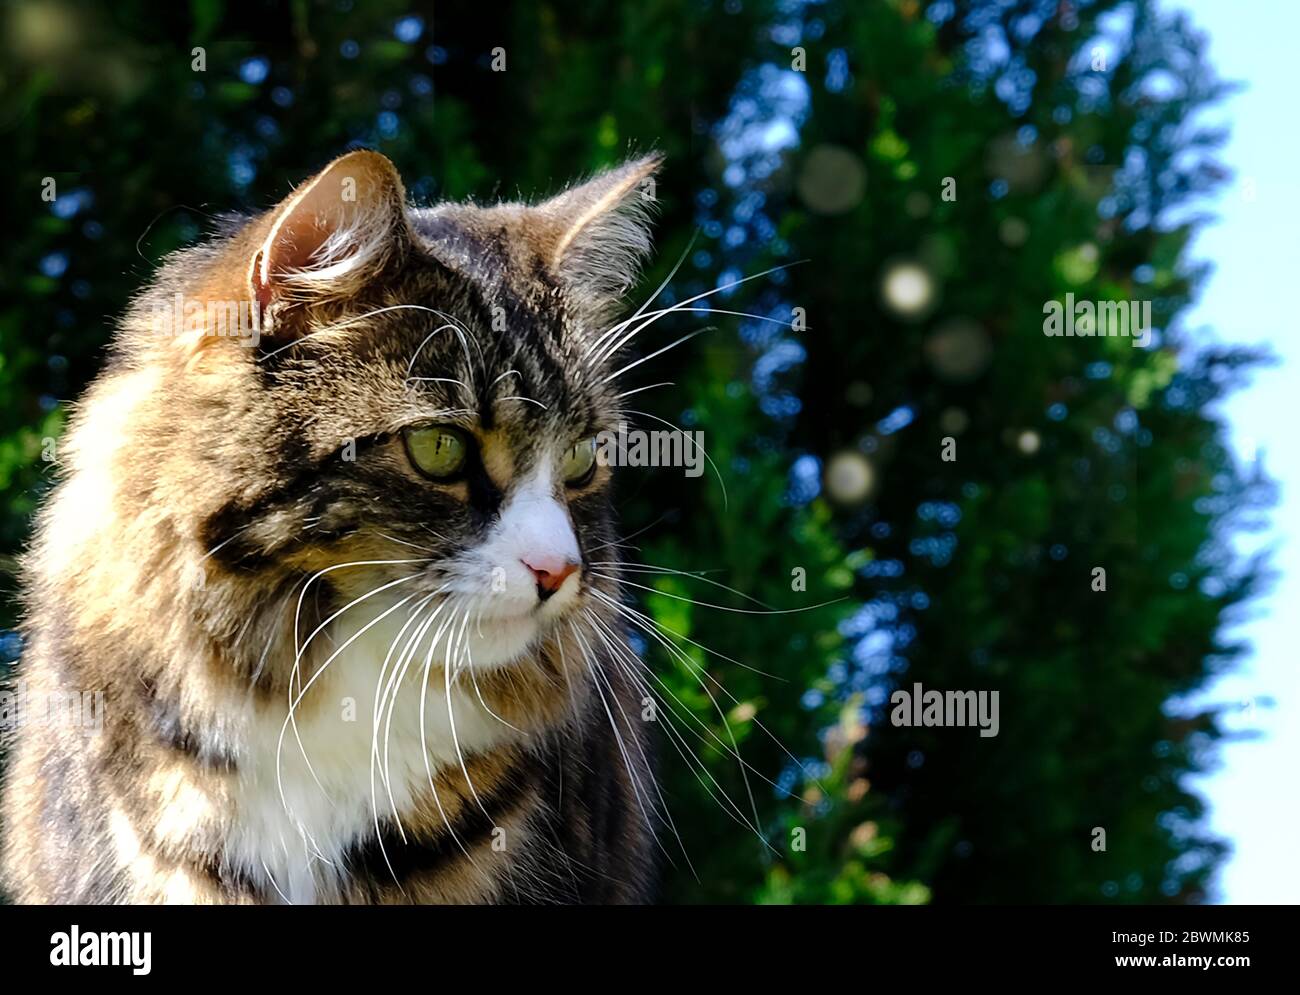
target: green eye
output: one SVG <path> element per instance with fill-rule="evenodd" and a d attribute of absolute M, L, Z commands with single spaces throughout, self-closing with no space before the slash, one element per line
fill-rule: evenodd
<path fill-rule="evenodd" d="M 408 455 L 412 463 L 422 474 L 435 479 L 446 479 L 454 476 L 464 468 L 469 449 L 469 444 L 465 434 L 458 429 L 442 426 L 407 428 L 403 434 Z"/>
<path fill-rule="evenodd" d="M 592 437 L 576 443 L 565 455 L 562 471 L 566 484 L 576 486 L 586 483 L 593 475 L 596 463 L 596 439 Z"/>

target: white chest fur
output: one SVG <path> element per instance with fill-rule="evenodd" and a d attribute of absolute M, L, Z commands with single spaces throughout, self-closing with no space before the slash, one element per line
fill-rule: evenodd
<path fill-rule="evenodd" d="M 383 608 L 366 611 L 349 624 L 346 615 L 312 653 L 317 664 L 329 663 L 306 688 L 292 723 L 286 723 L 289 701 L 277 710 L 264 709 L 251 723 L 237 778 L 235 827 L 227 839 L 226 860 L 231 867 L 264 882 L 287 903 L 329 901 L 339 878 L 340 862 L 350 845 L 374 830 L 375 822 L 409 810 L 418 795 L 428 796 L 430 771 L 463 763 L 465 757 L 521 735 L 484 705 L 467 666 L 446 682 L 446 648 L 489 638 L 469 633 L 474 623 L 435 621 L 409 654 L 403 650 L 422 627 L 419 616 L 412 622 L 404 606 L 376 622 Z M 431 658 L 428 649 L 442 632 Z M 465 656 L 453 654 L 460 665 Z"/>

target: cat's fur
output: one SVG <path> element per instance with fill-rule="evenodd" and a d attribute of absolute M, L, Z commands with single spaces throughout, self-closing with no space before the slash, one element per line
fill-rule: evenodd
<path fill-rule="evenodd" d="M 102 729 L 28 721 L 13 738 L 1 813 L 3 885 L 14 902 L 142 903 L 644 901 L 652 897 L 656 789 L 633 660 L 612 604 L 618 586 L 586 569 L 544 602 L 518 563 L 519 543 L 575 541 L 583 559 L 617 560 L 607 466 L 576 490 L 556 478 L 557 453 L 621 418 L 608 363 L 589 352 L 649 246 L 640 185 L 658 160 L 637 160 L 538 205 L 409 207 L 392 163 L 372 151 L 346 154 L 267 214 L 234 224 L 226 235 L 172 256 L 125 316 L 106 368 L 78 405 L 58 454 L 63 478 L 41 513 L 25 567 L 25 650 L 16 679 L 28 696 L 104 692 Z M 442 485 L 418 475 L 403 451 L 399 432 L 413 423 L 452 423 L 470 432 L 482 454 L 462 482 Z M 258 345 L 197 331 L 160 333 L 154 317 L 180 294 L 187 301 L 256 301 L 265 309 Z"/>

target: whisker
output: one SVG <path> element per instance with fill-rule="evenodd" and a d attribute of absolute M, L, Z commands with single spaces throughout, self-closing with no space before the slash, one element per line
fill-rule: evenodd
<path fill-rule="evenodd" d="M 423 528 L 436 538 L 449 545 L 455 545 L 454 541 L 444 536 L 425 525 L 421 522 L 421 527 Z"/>
<path fill-rule="evenodd" d="M 649 779 L 659 800 L 660 807 L 685 861 L 693 877 L 699 882 L 699 877 L 658 784 L 652 775 Z M 594 673 L 597 691 L 602 683 L 609 692 L 609 698 L 613 700 L 626 725 L 631 726 L 626 714 L 619 702 L 608 676 L 597 670 Z M 664 847 L 656 840 L 656 844 L 672 866 L 677 867 L 676 863 Z M 634 738 L 633 742 L 644 761 L 646 754 Z M 629 769 L 629 774 L 635 789 L 639 781 Z M 634 676 L 631 677 L 633 689 L 641 689 Z M 620 667 L 620 672 L 626 674 L 625 668 Z M 601 693 L 602 705 L 605 696 Z M 617 661 L 611 661 L 618 668 Z M 612 724 L 613 719 L 611 714 L 610 719 Z"/>
<path fill-rule="evenodd" d="M 307 766 L 318 786 L 328 796 L 308 757 L 296 724 L 295 707 L 305 690 L 301 683 L 300 667 L 303 654 L 313 639 L 346 611 L 375 595 L 396 585 L 416 578 L 418 574 L 412 574 L 381 586 L 357 598 L 322 622 L 301 646 L 296 645 L 302 602 L 311 583 L 333 570 L 363 565 L 429 562 L 423 559 L 397 561 L 356 561 L 323 569 L 308 580 L 299 597 L 294 621 L 295 657 L 289 680 L 289 707 L 286 722 L 293 727 L 295 736 Z M 284 796 L 280 756 L 284 732 L 282 728 L 276 756 L 277 781 L 283 802 Z M 293 696 L 293 686 L 296 678 L 299 686 L 299 696 L 296 701 Z M 307 686 L 314 682 L 324 671 L 323 665 L 312 677 Z"/>
<path fill-rule="evenodd" d="M 611 356 L 628 341 L 646 327 L 665 315 L 678 311 L 689 311 L 688 305 L 721 292 L 781 270 L 800 264 L 809 260 L 800 260 L 795 262 L 779 265 L 719 287 L 703 292 L 670 307 L 651 313 L 650 317 L 630 333 L 616 346 L 606 345 L 595 359 L 599 362 L 603 361 Z M 636 318 L 635 315 L 614 327 L 619 328 L 624 327 Z"/>
<path fill-rule="evenodd" d="M 653 690 L 643 681 L 639 677 L 634 670 L 623 665 L 620 661 L 620 657 L 630 660 L 634 660 L 649 672 L 649 668 L 645 666 L 644 662 L 639 660 L 631 650 L 623 644 L 617 635 L 598 617 L 592 613 L 585 613 L 586 620 L 593 625 L 593 629 L 612 654 L 611 659 L 614 664 L 632 681 L 634 686 L 640 689 L 645 694 L 651 697 L 655 697 Z M 671 813 L 657 783 L 652 778 L 652 783 L 659 798 L 670 826 L 678 840 L 688 864 L 690 864 L 690 859 L 672 818 Z M 738 746 L 735 742 L 734 736 L 731 736 L 733 744 L 733 748 L 728 750 L 725 744 L 718 740 L 719 744 L 723 746 L 724 751 L 728 752 L 742 763 L 742 777 L 744 777 L 743 768 L 745 764 L 738 751 Z M 665 699 L 659 698 L 664 704 L 668 711 L 663 717 L 665 720 L 665 729 L 675 731 L 672 726 L 670 721 L 668 721 L 669 715 L 674 714 L 674 710 Z M 754 813 L 755 817 L 753 826 L 746 825 L 762 838 L 761 832 L 759 828 L 759 822 L 755 805 Z M 690 714 L 688 709 L 687 714 L 708 731 L 712 736 L 712 731 L 696 717 Z M 712 780 L 716 783 L 716 779 L 707 771 L 702 762 L 695 758 L 692 753 L 692 758 L 695 759 L 701 768 L 706 770 Z M 730 729 L 726 722 L 725 715 L 718 709 L 720 717 L 721 717 L 730 735 Z M 673 746 L 678 749 L 679 755 L 683 752 L 678 746 L 675 741 Z M 725 789 L 718 785 L 719 790 L 722 790 L 724 795 L 726 795 Z M 662 680 L 656 675 L 653 676 L 663 684 Z M 753 797 L 751 791 L 750 796 L 751 804 L 753 804 Z M 748 782 L 746 777 L 745 782 L 748 791 Z M 732 803 L 738 813 L 739 809 Z M 622 708 L 620 704 L 619 709 L 622 714 Z M 704 742 L 703 737 L 700 737 L 702 742 Z M 667 690 L 667 684 L 663 685 Z M 613 697 L 611 686 L 611 697 Z M 672 695 L 670 689 L 668 694 Z M 617 699 L 615 696 L 615 701 L 617 705 Z M 624 714 L 625 722 L 627 716 Z M 688 747 L 686 753 L 690 752 Z M 604 634 L 608 632 L 608 637 Z M 716 734 L 713 738 L 717 739 Z M 687 758 L 683 756 L 684 761 Z M 709 790 L 706 784 L 706 790 Z M 694 872 L 693 866 L 691 871 Z M 679 700 L 677 704 L 681 704 Z M 682 742 L 684 746 L 684 738 Z M 728 795 L 728 803 L 730 799 Z"/>
<path fill-rule="evenodd" d="M 440 312 L 422 305 L 408 304 L 397 304 L 377 308 L 359 315 L 348 317 L 315 330 L 271 351 L 262 353 L 257 358 L 260 363 L 315 336 L 342 329 L 374 316 L 398 310 L 422 310 L 446 317 Z"/>
<path fill-rule="evenodd" d="M 682 253 L 665 278 L 650 297 L 638 307 L 636 311 L 628 318 L 602 333 L 583 353 L 583 358 L 599 347 L 606 338 L 637 319 L 654 300 L 658 298 L 674 277 L 688 256 L 700 233 L 700 229 L 696 228 Z"/>
<path fill-rule="evenodd" d="M 762 615 L 784 615 L 816 610 L 848 600 L 847 596 L 809 606 L 790 609 L 772 609 L 761 611 L 731 607 L 701 601 L 621 579 L 622 583 L 653 593 L 702 607 L 743 614 Z M 619 581 L 618 577 L 593 571 L 593 575 L 606 579 Z"/>
<path fill-rule="evenodd" d="M 514 400 L 526 402 L 534 404 L 545 410 L 549 410 L 548 406 L 532 398 L 521 396 L 513 395 L 504 397 L 497 399 L 503 401 Z"/>
<path fill-rule="evenodd" d="M 671 631 L 646 615 L 597 593 L 623 614 L 635 625 L 667 648 L 659 631 Z M 749 720 L 773 742 L 804 774 L 820 787 L 824 787 L 818 779 L 810 773 L 802 762 L 755 716 Z M 736 705 L 743 704 L 723 684 L 709 673 L 707 669 L 698 667 L 683 654 L 679 659 L 696 678 L 702 677 L 707 678 L 715 688 Z M 705 651 L 724 659 L 729 659 L 686 637 L 680 637 Z"/>
<path fill-rule="evenodd" d="M 414 305 L 407 305 L 433 314 L 446 319 L 449 323 L 439 327 L 429 334 L 420 344 L 413 353 L 408 365 L 406 376 L 408 380 L 412 377 L 412 372 L 414 365 L 424 348 L 434 336 L 441 332 L 449 329 L 455 332 L 459 340 L 466 359 L 467 366 L 473 369 L 473 362 L 469 354 L 468 346 L 465 333 L 453 317 L 436 309 Z M 481 347 L 471 333 L 472 338 L 479 353 L 481 369 L 485 361 Z"/>
<path fill-rule="evenodd" d="M 381 687 L 394 653 L 406 632 L 412 625 L 423 626 L 426 620 L 420 618 L 419 614 L 444 588 L 427 595 L 416 602 L 408 613 L 408 617 L 394 637 L 382 662 L 376 682 L 372 715 L 371 774 L 372 808 L 376 833 L 379 832 L 376 791 L 374 778 L 379 754 L 378 745 L 378 733 L 382 704 L 386 697 L 386 689 L 381 692 Z M 398 654 L 399 663 L 413 643 L 409 640 Z M 404 840 L 404 835 L 398 818 L 398 829 Z"/>
<path fill-rule="evenodd" d="M 251 522 L 246 525 L 238 529 L 230 536 L 219 543 L 205 554 L 200 560 L 201 563 L 214 555 L 249 529 L 253 527 L 258 522 Z"/>
<path fill-rule="evenodd" d="M 771 606 L 737 589 L 703 576 L 701 572 L 685 571 L 648 564 L 622 564 L 615 561 L 607 561 L 598 563 L 591 563 L 590 566 L 615 566 L 621 568 L 624 572 L 647 573 L 682 576 L 702 581 L 725 590 L 761 607 L 771 610 Z"/>
<path fill-rule="evenodd" d="M 390 810 L 394 817 L 400 836 L 405 843 L 405 836 L 393 791 L 387 762 L 388 756 L 389 732 L 391 728 L 392 712 L 388 707 L 390 692 L 395 704 L 397 691 L 424 635 L 432 626 L 446 606 L 445 601 L 435 607 L 419 624 L 415 632 L 400 652 L 387 684 L 381 690 L 379 686 L 383 681 L 383 671 L 387 670 L 387 656 L 376 685 L 376 699 L 372 717 L 372 768 L 377 769 L 388 796 Z M 385 732 L 383 757 L 379 748 L 379 724 L 384 721 Z M 413 615 L 403 627 L 395 643 L 417 615 Z M 425 602 L 431 601 L 439 591 L 427 598 Z M 388 708 L 388 717 L 385 723 L 384 714 Z"/>
<path fill-rule="evenodd" d="M 374 533 L 384 539 L 402 545 L 427 553 L 435 553 L 436 551 L 428 547 L 422 546 L 394 537 L 387 535 L 386 533 L 375 531 Z"/>
<path fill-rule="evenodd" d="M 627 372 L 708 331 L 716 330 L 718 326 L 706 326 L 681 337 L 669 344 L 648 355 L 636 360 L 604 378 L 600 383 L 608 384 Z"/>
<path fill-rule="evenodd" d="M 409 596 L 395 604 L 365 625 L 338 647 L 301 688 L 296 699 L 291 699 L 288 712 L 277 739 L 275 765 L 278 791 L 286 811 L 292 814 L 284 789 L 281 759 L 285 734 L 291 722 L 306 765 L 317 785 L 332 805 L 334 801 L 315 772 L 300 736 L 294 719 L 297 705 L 318 679 L 324 675 L 333 661 L 352 643 L 372 627 L 405 604 L 414 596 Z M 353 602 L 358 603 L 385 588 L 380 588 Z"/>
<path fill-rule="evenodd" d="M 451 653 L 444 667 L 444 680 L 448 717 L 454 747 L 461 770 L 470 792 L 479 808 L 486 817 L 491 818 L 473 785 L 460 746 L 455 722 L 453 705 L 451 695 Z M 461 633 L 458 641 L 464 638 L 464 634 L 469 620 L 468 610 L 466 611 Z"/>
<path fill-rule="evenodd" d="M 593 589 L 592 593 L 624 614 L 634 617 L 646 624 L 653 625 L 666 634 L 673 636 L 698 648 L 710 655 L 764 677 L 783 682 L 788 680 L 779 675 L 768 672 L 722 653 L 692 639 L 666 626 L 649 616 L 599 591 Z"/>
<path fill-rule="evenodd" d="M 401 687 L 415 659 L 419 644 L 424 634 L 434 623 L 443 610 L 448 609 L 452 602 L 448 599 L 438 606 L 416 636 L 410 652 L 400 662 L 400 670 L 396 671 L 390 679 L 389 686 L 385 691 L 387 702 L 387 715 L 384 725 L 384 747 L 381 770 L 384 781 L 388 787 L 390 803 L 396 816 L 396 804 L 392 796 L 391 781 L 391 728 L 398 704 Z M 432 637 L 429 653 L 433 655 L 442 636 L 455 619 L 455 612 L 453 608 L 447 618 Z"/>
<path fill-rule="evenodd" d="M 668 518 L 668 514 L 666 513 L 661 515 L 651 523 L 624 537 L 620 540 L 614 540 L 592 547 L 585 551 L 589 554 L 601 549 L 612 547 L 625 546 L 628 541 L 641 535 L 660 524 Z"/>
<path fill-rule="evenodd" d="M 292 698 L 295 679 L 301 688 L 300 666 L 303 654 L 313 639 L 352 605 L 349 605 L 330 616 L 315 630 L 301 646 L 297 642 L 300 625 L 302 605 L 308 590 L 315 581 L 336 570 L 360 566 L 391 565 L 430 562 L 426 557 L 416 559 L 355 561 L 330 566 L 319 571 L 306 581 L 299 595 L 295 611 L 294 624 L 295 658 L 289 681 L 289 696 L 290 704 L 289 719 L 293 719 Z M 365 595 L 351 604 L 356 604 L 398 582 L 393 583 Z M 301 740 L 294 722 L 295 735 L 301 744 Z M 310 769 L 310 761 L 303 752 Z M 414 574 L 401 580 L 414 578 Z"/>
<path fill-rule="evenodd" d="M 560 670 L 565 682 L 571 706 L 571 714 L 576 718 L 580 713 L 572 681 L 569 676 L 567 662 L 564 652 L 564 639 L 558 635 L 553 641 L 560 658 Z"/>
<path fill-rule="evenodd" d="M 712 704 L 720 719 L 731 743 L 731 747 L 729 749 L 724 746 L 724 750 L 736 759 L 740 764 L 741 776 L 750 804 L 754 819 L 753 823 L 750 827 L 762 840 L 761 823 L 757 809 L 756 801 L 753 794 L 752 788 L 749 782 L 747 770 L 749 766 L 742 758 L 739 751 L 739 745 L 731 728 L 731 725 L 725 713 L 712 694 L 699 678 L 696 674 L 697 680 Z M 719 784 L 719 788 L 730 802 L 730 797 Z M 732 806 L 739 812 L 739 807 L 733 802 L 731 802 Z"/>
<path fill-rule="evenodd" d="M 467 643 L 466 648 L 466 664 L 458 668 L 452 676 L 453 681 L 462 669 L 468 672 L 478 700 L 483 709 L 500 723 L 521 734 L 525 734 L 525 730 L 521 729 L 499 715 L 488 705 L 483 696 L 480 688 Z M 480 606 L 475 625 L 478 636 L 482 637 L 481 625 L 482 615 L 482 609 Z"/>
<path fill-rule="evenodd" d="M 654 826 L 645 805 L 640 784 L 624 742 L 622 734 L 610 708 L 600 684 L 600 677 L 589 648 L 574 623 L 569 622 L 570 629 L 581 646 L 587 668 L 593 679 L 593 686 L 596 690 L 615 737 L 615 741 L 623 760 L 637 803 L 647 827 L 660 850 L 671 862 L 671 858 L 654 832 Z M 689 865 L 689 857 L 683 848 L 683 854 Z"/>
<path fill-rule="evenodd" d="M 789 327 L 789 321 L 751 312 L 710 307 L 692 308 L 679 305 L 650 313 L 647 321 L 631 331 L 597 358 L 598 361 L 606 361 L 621 352 L 636 335 L 665 316 L 676 313 L 691 313 L 732 316 Z"/>
<path fill-rule="evenodd" d="M 469 386 L 459 379 L 444 377 L 425 377 L 407 376 L 407 382 L 425 382 L 448 383 L 460 386 L 466 390 L 470 390 Z"/>
<path fill-rule="evenodd" d="M 621 399 L 632 396 L 638 393 L 650 390 L 658 387 L 667 386 L 676 386 L 675 382 L 661 382 L 637 388 L 616 395 L 616 399 Z"/>
<path fill-rule="evenodd" d="M 777 853 L 763 834 L 755 810 L 755 819 L 752 824 L 704 762 L 691 750 L 684 737 L 670 719 L 677 714 L 667 699 L 660 696 L 623 663 L 614 662 L 645 694 L 658 698 L 668 710 L 659 716 L 670 744 L 705 791 L 723 810 L 732 820 L 754 834 L 762 844 Z M 743 777 L 745 768 L 758 773 L 752 766 L 718 739 L 723 751 L 735 757 L 741 767 Z M 707 746 L 708 742 L 698 732 L 690 731 Z M 687 711 L 687 716 L 703 726 L 699 719 Z M 705 730 L 716 739 L 716 735 L 704 725 Z M 780 787 L 767 778 L 762 778 L 770 784 Z M 750 798 L 752 805 L 753 799 L 751 791 Z"/>
<path fill-rule="evenodd" d="M 290 905 L 294 904 L 288 898 L 280 888 L 264 859 L 261 862 L 264 871 L 273 888 L 286 905 Z"/>
<path fill-rule="evenodd" d="M 486 872 L 482 871 L 454 830 L 442 806 L 433 777 L 427 744 L 426 707 L 429 669 L 427 665 L 423 676 L 420 701 L 419 720 L 421 732 L 421 749 L 428 783 L 448 832 L 459 849 L 480 874 L 486 876 Z M 444 666 L 449 666 L 448 662 L 444 660 Z"/>

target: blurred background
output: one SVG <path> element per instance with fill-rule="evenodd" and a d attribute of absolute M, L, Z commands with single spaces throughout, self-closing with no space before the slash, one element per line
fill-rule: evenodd
<path fill-rule="evenodd" d="M 1300 352 L 1275 301 L 1294 257 L 1294 112 L 1285 45 L 1300 32 L 1293 4 L 1204 0 L 654 0 L 420 4 L 395 0 L 264 3 L 29 0 L 5 5 L 0 128 L 8 158 L 0 313 L 0 661 L 21 657 L 14 558 L 57 468 L 41 455 L 101 362 L 115 319 L 165 254 L 201 239 L 221 212 L 264 210 L 341 151 L 373 146 L 396 161 L 415 200 L 540 196 L 638 151 L 663 150 L 655 255 L 633 305 L 666 280 L 665 305 L 763 273 L 694 305 L 750 314 L 677 315 L 642 335 L 644 356 L 705 325 L 712 328 L 630 373 L 642 424 L 702 430 L 717 475 L 623 470 L 616 500 L 633 562 L 661 568 L 631 575 L 635 604 L 669 634 L 633 634 L 662 678 L 664 788 L 674 820 L 665 899 L 677 902 L 971 903 L 1296 901 L 1296 676 L 1289 636 L 1300 509 L 1281 483 L 1300 481 L 1300 451 L 1284 411 Z M 1001 732 L 892 726 L 889 693 L 919 682 L 927 689 L 998 690 Z M 1076 299 L 1151 302 L 1152 339 L 1046 337 L 1044 304 Z M 788 613 L 755 617 L 728 587 Z M 717 744 L 736 742 L 748 768 Z"/>

